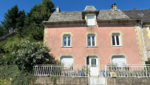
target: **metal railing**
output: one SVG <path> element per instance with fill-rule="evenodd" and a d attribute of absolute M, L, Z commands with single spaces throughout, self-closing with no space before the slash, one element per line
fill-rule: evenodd
<path fill-rule="evenodd" d="M 106 77 L 150 77 L 150 65 L 128 65 L 120 67 L 118 67 L 114 65 L 106 65 L 105 68 L 105 73 Z"/>
<path fill-rule="evenodd" d="M 37 65 L 33 67 L 33 71 L 35 72 L 33 72 L 35 76 L 58 76 L 73 77 L 87 77 L 89 73 L 88 67 L 84 66 L 80 66 L 66 67 L 58 65 Z"/>

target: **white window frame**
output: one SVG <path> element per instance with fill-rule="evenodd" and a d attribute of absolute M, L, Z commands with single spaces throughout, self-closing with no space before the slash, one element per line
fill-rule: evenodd
<path fill-rule="evenodd" d="M 112 33 L 112 37 L 111 35 L 112 39 L 112 46 L 122 46 L 122 39 L 120 33 Z M 117 37 L 118 37 L 118 38 L 117 39 Z"/>
<path fill-rule="evenodd" d="M 96 34 L 88 34 L 87 37 L 87 46 L 90 47 L 95 47 L 96 45 Z M 89 41 L 89 37 L 90 35 L 90 39 Z M 92 38 L 94 35 L 94 39 Z M 90 42 L 90 46 L 89 44 Z"/>
<path fill-rule="evenodd" d="M 95 15 L 94 14 L 88 14 L 88 15 L 86 15 L 86 23 L 87 23 L 87 26 L 95 26 L 96 25 L 96 19 L 95 19 Z M 89 20 L 89 18 L 91 18 L 92 17 L 93 19 Z M 90 21 L 92 21 L 90 22 Z M 91 23 L 92 22 L 92 23 Z"/>
<path fill-rule="evenodd" d="M 71 35 L 70 34 L 65 34 L 63 35 L 63 47 L 71 47 Z M 64 38 L 66 38 L 65 40 Z M 66 43 L 66 45 L 65 44 Z M 70 39 L 69 39 L 70 38 Z M 70 40 L 70 41 L 69 40 Z"/>

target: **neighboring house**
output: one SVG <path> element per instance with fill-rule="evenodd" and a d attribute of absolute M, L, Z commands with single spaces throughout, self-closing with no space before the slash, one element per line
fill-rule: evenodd
<path fill-rule="evenodd" d="M 146 9 L 148 10 L 134 10 L 126 11 L 124 12 L 128 14 L 126 15 L 128 15 L 133 19 L 138 19 L 140 22 L 137 27 L 139 30 L 139 32 L 136 32 L 140 35 L 139 38 L 141 38 L 140 42 L 138 43 L 142 43 L 141 44 L 140 48 L 143 49 L 144 53 L 142 54 L 144 55 L 146 60 L 150 59 L 150 9 Z"/>
<path fill-rule="evenodd" d="M 150 9 L 146 9 L 148 10 L 135 10 L 123 11 L 132 19 L 137 19 L 139 23 L 138 22 L 136 27 L 138 30 L 137 31 L 137 35 L 139 42 L 138 42 L 140 50 L 140 54 L 144 56 L 143 58 L 145 58 L 145 62 L 146 61 L 150 59 Z"/>
<path fill-rule="evenodd" d="M 99 71 L 103 71 L 104 70 L 104 66 L 110 64 L 116 65 L 120 67 L 128 65 L 132 65 L 134 64 L 141 65 L 145 64 L 146 59 L 147 61 L 146 53 L 148 53 L 147 50 L 150 50 L 150 46 L 148 47 L 150 40 L 150 33 L 142 33 L 140 31 L 142 26 L 144 30 L 144 28 L 142 24 L 146 22 L 141 23 L 141 21 L 139 17 L 143 17 L 144 16 L 143 11 L 136 13 L 137 11 L 136 10 L 124 11 L 117 9 L 116 5 L 114 3 L 111 10 L 96 10 L 96 8 L 92 6 L 86 6 L 84 10 L 82 11 L 64 12 L 60 12 L 60 8 L 56 8 L 56 10 L 51 16 L 48 21 L 44 22 L 45 26 L 44 35 L 44 42 L 51 50 L 51 54 L 66 67 L 75 66 L 83 66 L 87 65 L 91 67 L 90 68 L 91 75 L 99 75 Z M 150 32 L 148 28 L 142 32 Z M 141 36 L 143 34 L 143 36 L 149 37 L 149 39 Z M 133 15 L 137 13 L 137 16 Z M 147 43 L 145 47 L 144 43 Z M 150 15 L 147 15 L 147 17 L 150 16 Z M 144 41 L 143 39 L 145 39 L 145 42 Z"/>

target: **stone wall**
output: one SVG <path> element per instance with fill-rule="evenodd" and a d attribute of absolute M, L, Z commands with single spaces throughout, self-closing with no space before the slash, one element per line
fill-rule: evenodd
<path fill-rule="evenodd" d="M 34 84 L 41 85 L 88 85 L 88 78 L 86 77 L 38 77 L 34 80 Z"/>
<path fill-rule="evenodd" d="M 107 85 L 150 85 L 150 78 L 108 78 L 107 81 Z"/>

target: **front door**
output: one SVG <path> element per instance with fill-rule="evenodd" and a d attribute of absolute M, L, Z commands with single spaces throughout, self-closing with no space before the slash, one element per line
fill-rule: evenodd
<path fill-rule="evenodd" d="M 96 56 L 90 56 L 88 57 L 89 65 L 90 76 L 99 76 L 99 67 L 98 62 L 99 64 L 98 59 Z"/>

